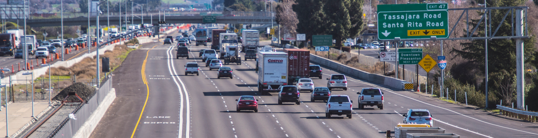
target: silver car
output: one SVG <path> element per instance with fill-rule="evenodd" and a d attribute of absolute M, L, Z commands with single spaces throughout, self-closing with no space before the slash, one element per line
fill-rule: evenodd
<path fill-rule="evenodd" d="M 347 91 L 347 80 L 345 75 L 341 74 L 332 74 L 330 78 L 327 78 L 328 82 L 327 81 L 327 86 L 331 91 L 334 88 L 341 88 L 346 91 Z"/>
<path fill-rule="evenodd" d="M 209 68 L 210 70 L 215 69 L 220 69 L 218 68 L 222 67 L 222 62 L 220 60 L 216 59 L 212 59 L 210 63 L 209 64 Z"/>
<path fill-rule="evenodd" d="M 403 114 L 404 118 L 403 123 L 410 124 L 425 124 L 430 125 L 431 128 L 433 125 L 433 119 L 431 113 L 426 109 L 409 109 L 408 112 Z"/>
<path fill-rule="evenodd" d="M 308 91 L 312 92 L 313 91 L 315 87 L 314 88 L 314 83 L 312 79 L 308 78 L 300 78 L 298 81 L 298 83 L 296 85 L 299 91 Z"/>

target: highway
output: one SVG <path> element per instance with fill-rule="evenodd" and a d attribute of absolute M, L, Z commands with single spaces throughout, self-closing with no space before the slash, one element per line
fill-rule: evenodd
<path fill-rule="evenodd" d="M 233 79 L 224 78 L 217 79 L 217 71 L 211 71 L 206 67 L 198 56 L 198 49 L 209 49 L 210 46 L 190 46 L 190 59 L 181 58 L 176 60 L 174 47 L 156 42 L 146 45 L 130 54 L 121 67 L 114 72 L 114 86 L 117 92 L 117 98 L 109 109 L 92 134 L 92 138 L 109 137 L 190 137 L 198 138 L 215 137 L 231 138 L 236 137 L 351 137 L 367 138 L 384 137 L 379 131 L 394 130 L 394 126 L 403 120 L 400 114 L 412 108 L 418 108 L 429 109 L 434 119 L 434 126 L 445 128 L 447 133 L 455 133 L 463 137 L 538 137 L 538 131 L 535 124 L 494 115 L 480 110 L 447 103 L 434 98 L 406 91 L 396 91 L 352 78 L 348 78 L 348 91 L 333 91 L 332 95 L 341 94 L 349 95 L 353 101 L 358 101 L 356 92 L 368 87 L 380 87 L 385 93 L 385 106 L 384 110 L 373 108 L 358 109 L 356 102 L 353 106 L 353 118 L 339 117 L 325 118 L 325 102 L 310 102 L 308 92 L 301 93 L 301 105 L 290 104 L 278 105 L 276 93 L 262 95 L 257 92 L 257 75 L 255 71 L 255 60 L 243 61 L 241 65 L 231 64 L 226 66 L 232 67 L 234 75 Z M 259 99 L 259 112 L 236 112 L 236 99 L 241 95 L 253 95 Z M 199 76 L 191 75 L 185 76 L 183 70 L 186 62 L 196 62 L 201 66 Z M 312 78 L 316 86 L 325 86 L 327 81 L 323 79 Z M 324 78 L 339 73 L 325 68 L 323 72 Z"/>

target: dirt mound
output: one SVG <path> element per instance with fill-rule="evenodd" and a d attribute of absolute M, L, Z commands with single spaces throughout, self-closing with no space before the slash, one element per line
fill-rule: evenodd
<path fill-rule="evenodd" d="M 83 83 L 79 82 L 78 82 L 69 86 L 64 89 L 57 95 L 52 99 L 55 100 L 62 100 L 70 93 L 75 93 L 81 98 L 85 101 L 86 101 L 92 96 L 95 91 L 94 89 L 88 86 Z M 69 101 L 80 101 L 76 96 L 72 95 L 71 95 L 66 99 Z"/>

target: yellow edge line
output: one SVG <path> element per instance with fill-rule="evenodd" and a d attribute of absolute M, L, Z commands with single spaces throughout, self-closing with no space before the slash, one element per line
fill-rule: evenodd
<path fill-rule="evenodd" d="M 149 96 L 149 88 L 148 83 L 146 79 L 145 70 L 148 56 L 150 51 L 158 45 L 156 45 L 151 48 L 151 49 L 147 51 L 145 59 L 142 66 L 141 73 L 142 79 L 144 83 L 146 86 L 147 90 L 147 94 L 144 105 L 141 112 L 137 122 L 131 136 L 131 138 L 133 138 L 138 126 L 141 119 L 147 103 Z"/>

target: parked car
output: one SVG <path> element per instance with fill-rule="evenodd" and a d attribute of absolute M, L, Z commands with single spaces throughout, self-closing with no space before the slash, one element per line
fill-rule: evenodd
<path fill-rule="evenodd" d="M 258 112 L 258 105 L 257 101 L 258 101 L 254 96 L 250 95 L 243 95 L 238 99 L 236 99 L 237 102 L 236 111 L 239 112 L 242 110 L 253 110 L 254 112 Z"/>
<path fill-rule="evenodd" d="M 372 106 L 376 106 L 380 109 L 382 110 L 383 109 L 384 101 L 384 96 L 382 91 L 378 88 L 364 88 L 360 91 L 362 92 L 357 92 L 358 96 L 358 103 L 359 109 L 363 109 L 365 105 Z"/>
<path fill-rule="evenodd" d="M 198 73 L 199 69 L 198 64 L 195 62 L 188 62 L 185 66 L 186 70 L 185 68 L 185 76 L 187 76 L 189 74 L 196 74 L 198 77 L 199 73 L 199 71 Z"/>
<path fill-rule="evenodd" d="M 315 100 L 322 100 L 327 101 L 329 97 L 331 94 L 330 90 L 326 87 L 315 87 L 313 92 L 311 94 L 311 102 L 315 102 Z"/>
<path fill-rule="evenodd" d="M 352 117 L 352 99 L 351 101 L 348 95 L 331 95 L 328 100 L 326 107 L 326 118 L 330 118 L 332 114 L 342 115 L 344 114 L 349 118 L 351 119 Z"/>
<path fill-rule="evenodd" d="M 278 94 L 278 104 L 282 104 L 282 102 L 294 102 L 298 105 L 300 105 L 300 99 L 299 101 L 300 95 L 300 93 L 296 86 L 292 85 L 285 85 L 283 86 L 282 86 L 278 89 L 280 90 Z"/>
<path fill-rule="evenodd" d="M 403 114 L 404 118 L 403 123 L 410 124 L 425 124 L 430 125 L 431 128 L 433 125 L 433 119 L 431 114 L 429 110 L 425 109 L 409 109 L 408 112 Z"/>
<path fill-rule="evenodd" d="M 327 83 L 327 87 L 331 90 L 335 88 L 341 88 L 346 91 L 347 91 L 347 80 L 345 76 L 346 75 L 340 74 L 332 74 L 330 78 L 327 78 L 328 82 Z"/>
<path fill-rule="evenodd" d="M 311 65 L 309 66 L 310 74 L 309 76 L 312 77 L 319 77 L 317 78 L 322 79 L 322 70 L 321 66 L 317 65 Z"/>
<path fill-rule="evenodd" d="M 220 79 L 222 77 L 231 77 L 229 78 L 233 79 L 233 75 L 232 73 L 233 71 L 234 70 L 229 67 L 220 67 L 217 73 L 218 75 L 218 79 Z"/>
<path fill-rule="evenodd" d="M 215 69 L 220 69 L 218 68 L 222 67 L 222 61 L 221 61 L 218 59 L 213 59 L 210 61 L 209 68 L 210 70 Z"/>
<path fill-rule="evenodd" d="M 314 88 L 314 83 L 312 79 L 308 78 L 300 78 L 297 83 L 296 85 L 299 91 L 308 90 L 306 91 L 313 92 Z"/>

